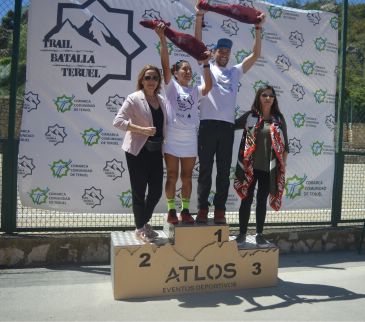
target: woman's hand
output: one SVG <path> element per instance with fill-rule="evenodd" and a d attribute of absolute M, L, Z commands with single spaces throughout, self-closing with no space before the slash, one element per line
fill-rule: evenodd
<path fill-rule="evenodd" d="M 140 135 L 141 134 L 148 136 L 154 136 L 156 132 L 156 127 L 141 127 L 140 131 Z"/>
<path fill-rule="evenodd" d="M 262 27 L 262 25 L 265 21 L 266 16 L 265 13 L 261 13 L 261 15 L 257 17 L 261 19 L 261 20 L 258 24 L 254 25 L 256 26 Z"/>
<path fill-rule="evenodd" d="M 199 9 L 197 6 L 199 2 L 199 0 L 197 0 L 195 7 L 195 10 L 196 16 L 203 16 L 207 11 L 205 10 Z"/>
<path fill-rule="evenodd" d="M 211 51 L 208 50 L 204 52 L 207 56 L 207 58 L 206 59 L 202 61 L 198 61 L 199 66 L 201 64 L 209 64 L 210 60 L 212 56 L 212 55 Z"/>
<path fill-rule="evenodd" d="M 164 37 L 164 31 L 166 27 L 166 25 L 162 22 L 160 22 L 156 27 L 155 29 L 154 29 L 157 34 L 160 38 Z"/>

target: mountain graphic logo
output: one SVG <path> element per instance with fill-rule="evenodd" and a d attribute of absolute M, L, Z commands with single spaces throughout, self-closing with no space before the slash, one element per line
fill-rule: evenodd
<path fill-rule="evenodd" d="M 24 95 L 24 101 L 23 110 L 29 112 L 32 110 L 36 110 L 38 106 L 40 103 L 39 96 L 37 93 L 33 93 L 31 90 Z"/>
<path fill-rule="evenodd" d="M 64 29 L 74 33 L 98 46 L 94 53 L 104 56 L 100 52 L 113 49 L 117 51 L 120 57 L 125 59 L 125 69 L 123 72 L 120 60 L 111 69 L 116 71 L 112 73 L 107 72 L 103 75 L 97 75 L 101 78 L 94 78 L 97 82 L 93 84 L 87 82 L 87 88 L 90 94 L 94 94 L 98 90 L 109 80 L 131 80 L 132 70 L 132 60 L 144 50 L 146 46 L 138 36 L 133 32 L 133 11 L 124 9 L 112 8 L 103 0 L 89 0 L 82 4 L 62 3 L 58 3 L 57 19 L 56 26 L 51 29 L 44 37 L 44 43 L 47 44 Z M 125 48 L 125 42 L 122 35 L 116 38 L 111 28 L 107 26 L 108 19 L 115 19 L 116 14 L 120 15 L 120 21 L 126 21 L 126 30 L 123 29 L 124 34 L 134 41 L 133 48 Z M 87 55 L 73 54 L 68 54 L 72 62 L 80 64 L 80 62 L 89 65 L 85 59 Z M 110 61 L 99 62 L 103 65 L 111 65 Z M 98 17 L 89 14 L 97 11 Z M 77 15 L 76 10 L 82 11 L 82 14 Z M 79 17 L 87 17 L 84 19 L 79 19 Z M 74 16 L 79 16 L 77 20 Z"/>
<path fill-rule="evenodd" d="M 49 126 L 47 131 L 45 134 L 46 139 L 55 146 L 60 143 L 63 143 L 67 135 L 65 128 L 57 124 L 56 124 L 52 126 Z"/>
<path fill-rule="evenodd" d="M 33 169 L 34 171 L 35 166 L 33 163 L 33 159 L 26 156 L 23 156 L 18 159 L 18 174 L 22 175 L 23 179 L 24 178 L 29 175 L 32 175 Z"/>
<path fill-rule="evenodd" d="M 223 24 L 221 25 L 221 29 L 227 34 L 230 36 L 237 35 L 239 28 L 236 21 L 235 21 L 231 19 L 226 19 L 228 20 L 223 20 Z"/>
<path fill-rule="evenodd" d="M 88 189 L 84 189 L 84 193 L 82 196 L 84 203 L 92 208 L 97 207 L 95 206 L 100 206 L 104 197 L 102 194 L 102 193 L 101 189 L 98 189 L 93 186 L 92 187 Z"/>

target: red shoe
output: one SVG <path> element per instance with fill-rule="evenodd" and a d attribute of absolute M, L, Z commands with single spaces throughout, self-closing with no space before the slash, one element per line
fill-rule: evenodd
<path fill-rule="evenodd" d="M 171 209 L 168 211 L 167 222 L 171 224 L 176 225 L 179 223 L 176 213 L 176 209 Z"/>
<path fill-rule="evenodd" d="M 214 223 L 217 224 L 226 224 L 225 211 L 226 210 L 221 209 L 217 209 L 217 207 L 214 211 Z"/>
<path fill-rule="evenodd" d="M 195 222 L 194 218 L 190 214 L 188 209 L 183 209 L 180 214 L 179 218 L 182 223 L 187 224 L 194 224 Z"/>
<path fill-rule="evenodd" d="M 197 223 L 206 224 L 208 220 L 208 209 L 206 208 L 201 208 L 203 209 L 199 209 L 196 219 L 196 221 Z"/>

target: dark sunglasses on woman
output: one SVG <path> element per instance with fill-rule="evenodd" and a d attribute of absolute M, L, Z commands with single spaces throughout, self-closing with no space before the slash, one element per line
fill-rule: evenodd
<path fill-rule="evenodd" d="M 158 76 L 154 76 L 146 75 L 145 77 L 144 75 L 144 80 L 148 81 L 152 80 L 155 81 L 159 81 L 159 77 Z"/>
<path fill-rule="evenodd" d="M 264 93 L 260 95 L 264 98 L 271 97 L 269 98 L 273 98 L 276 96 L 273 94 L 268 94 Z"/>

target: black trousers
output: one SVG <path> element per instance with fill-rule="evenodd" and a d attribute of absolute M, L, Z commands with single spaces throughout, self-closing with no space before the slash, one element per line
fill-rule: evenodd
<path fill-rule="evenodd" d="M 143 148 L 140 153 L 136 156 L 126 152 L 126 159 L 129 172 L 132 194 L 132 204 L 136 228 L 142 228 L 151 218 L 155 207 L 161 198 L 163 190 L 163 159 L 161 151 L 150 152 Z M 147 187 L 148 188 L 147 197 L 146 194 Z"/>
<path fill-rule="evenodd" d="M 256 183 L 258 183 L 258 187 L 256 197 L 256 233 L 262 233 L 265 221 L 267 209 L 267 200 L 270 190 L 270 176 L 269 172 L 254 169 L 254 180 L 251 185 L 248 191 L 248 195 L 246 199 L 242 200 L 239 210 L 239 219 L 240 233 L 246 234 L 251 211 L 251 207 L 253 200 Z"/>
<path fill-rule="evenodd" d="M 213 203 L 216 209 L 226 210 L 225 206 L 228 195 L 230 181 L 229 177 L 232 158 L 232 152 L 234 137 L 234 124 L 225 121 L 207 120 L 202 120 L 199 127 L 198 144 L 199 167 L 198 188 L 198 208 L 201 209 L 208 208 L 210 204 L 209 204 L 208 200 L 212 184 L 212 172 L 214 161 L 214 156 L 216 159 L 216 166 L 217 170 L 216 179 L 216 187 Z"/>

